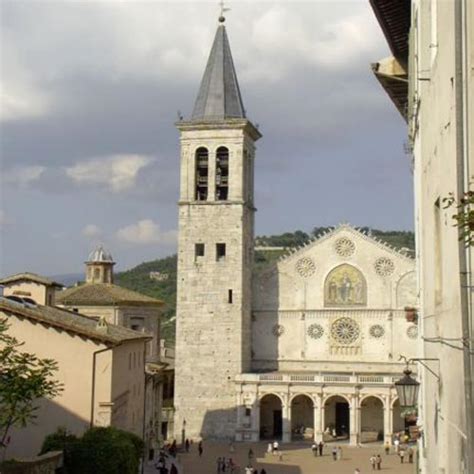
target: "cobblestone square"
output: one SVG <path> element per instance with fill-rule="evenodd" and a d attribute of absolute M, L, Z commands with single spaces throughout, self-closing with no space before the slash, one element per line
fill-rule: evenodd
<path fill-rule="evenodd" d="M 183 469 L 183 474 L 212 474 L 217 473 L 216 458 L 221 457 L 232 458 L 239 467 L 238 473 L 243 474 L 248 461 L 248 450 L 252 449 L 256 457 L 252 463 L 254 467 L 258 468 L 258 473 L 263 467 L 268 474 L 353 474 L 355 469 L 359 468 L 362 474 L 373 472 L 368 459 L 373 454 L 381 454 L 383 461 L 381 470 L 393 474 L 411 474 L 415 472 L 415 464 L 401 463 L 399 458 L 396 454 L 385 455 L 382 446 L 376 445 L 357 448 L 342 445 L 343 455 L 341 461 L 333 461 L 331 454 L 332 444 L 325 445 L 323 457 L 314 457 L 308 444 L 293 444 L 282 445 L 283 458 L 281 462 L 278 456 L 266 453 L 267 443 L 239 443 L 234 445 L 235 451 L 231 454 L 228 443 L 204 442 L 204 453 L 200 459 L 197 450 L 197 445 L 193 445 L 189 453 L 179 455 L 179 459 Z"/>

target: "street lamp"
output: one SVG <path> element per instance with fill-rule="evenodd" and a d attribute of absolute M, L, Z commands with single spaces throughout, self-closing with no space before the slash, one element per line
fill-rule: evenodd
<path fill-rule="evenodd" d="M 404 376 L 394 384 L 396 389 L 400 405 L 401 408 L 414 407 L 417 403 L 418 395 L 420 383 L 411 376 L 412 372 L 407 366 L 404 372 Z"/>

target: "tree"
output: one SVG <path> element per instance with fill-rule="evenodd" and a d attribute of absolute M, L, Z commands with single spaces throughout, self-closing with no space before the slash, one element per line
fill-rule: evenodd
<path fill-rule="evenodd" d="M 0 319 L 0 448 L 5 448 L 9 430 L 15 426 L 24 427 L 36 418 L 38 408 L 37 401 L 42 398 L 55 398 L 62 390 L 62 384 L 52 378 L 53 374 L 57 369 L 57 363 L 50 359 L 42 359 L 33 354 L 19 351 L 20 347 L 25 345 L 7 333 L 8 325 L 7 319 Z"/>

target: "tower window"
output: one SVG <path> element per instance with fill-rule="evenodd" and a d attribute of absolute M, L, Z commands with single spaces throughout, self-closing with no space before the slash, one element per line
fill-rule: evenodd
<path fill-rule="evenodd" d="M 203 243 L 196 243 L 195 246 L 195 259 L 199 258 L 200 257 L 204 257 L 205 253 L 205 244 Z"/>
<path fill-rule="evenodd" d="M 195 195 L 195 199 L 199 201 L 203 201 L 207 200 L 208 194 L 208 151 L 205 147 L 201 147 L 196 150 L 195 157 L 195 176 L 196 184 Z"/>
<path fill-rule="evenodd" d="M 217 243 L 216 246 L 216 259 L 217 261 L 221 261 L 225 260 L 226 254 L 226 244 L 224 243 Z"/>
<path fill-rule="evenodd" d="M 231 304 L 233 303 L 233 293 L 232 289 L 229 289 L 228 292 L 228 303 Z"/>
<path fill-rule="evenodd" d="M 228 148 L 224 147 L 219 147 L 216 152 L 216 200 L 228 200 L 229 180 L 229 152 Z"/>

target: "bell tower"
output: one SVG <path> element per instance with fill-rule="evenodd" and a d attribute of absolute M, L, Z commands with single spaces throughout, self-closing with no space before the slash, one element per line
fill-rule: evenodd
<path fill-rule="evenodd" d="M 221 17 L 191 118 L 177 123 L 181 145 L 179 219 L 177 315 L 175 388 L 175 433 L 179 440 L 183 434 L 187 437 L 199 437 L 234 438 L 237 420 L 236 395 L 234 380 L 236 375 L 249 370 L 251 355 L 251 271 L 253 259 L 254 224 L 254 171 L 255 143 L 261 136 L 256 127 L 246 118 L 223 17 Z"/>

